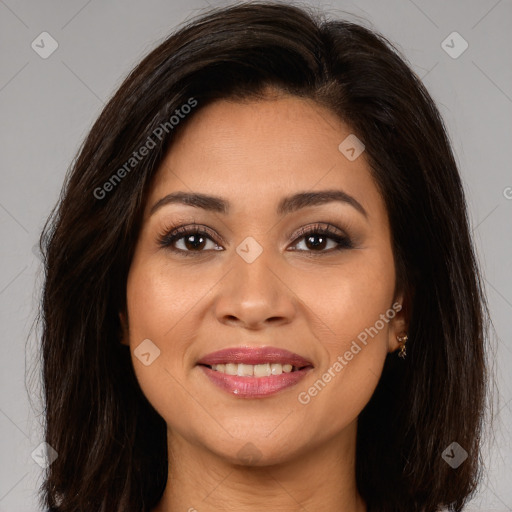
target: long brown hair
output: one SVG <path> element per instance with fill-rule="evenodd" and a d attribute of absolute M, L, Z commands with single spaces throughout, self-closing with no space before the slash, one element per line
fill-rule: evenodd
<path fill-rule="evenodd" d="M 129 75 L 94 124 L 68 174 L 59 202 L 49 218 L 40 239 L 45 267 L 45 280 L 41 311 L 46 440 L 59 454 L 49 467 L 40 491 L 45 507 L 56 512 L 150 510 L 160 500 L 167 478 L 166 424 L 143 395 L 135 377 L 128 348 L 119 342 L 121 330 L 118 313 L 125 308 L 126 279 L 138 234 L 148 188 L 176 134 L 198 110 L 219 98 L 243 99 L 258 96 L 267 86 L 321 103 L 337 114 L 366 145 L 365 155 L 387 206 L 397 271 L 397 288 L 405 291 L 410 322 L 407 360 L 403 362 L 389 354 L 377 390 L 359 417 L 356 470 L 357 485 L 370 510 L 396 512 L 435 511 L 442 507 L 459 512 L 474 491 L 480 475 L 480 444 L 487 375 L 485 356 L 487 309 L 468 225 L 467 210 L 461 181 L 443 122 L 431 97 L 395 47 L 377 32 L 345 20 L 328 20 L 311 9 L 281 3 L 253 2 L 215 9 L 187 23 L 144 58 Z M 442 452 L 455 440 L 470 456 L 456 471 L 442 459 Z M 192 99 L 198 104 L 175 126 L 169 121 L 174 112 Z M 126 164 L 153 133 L 154 146 L 137 163 Z"/>

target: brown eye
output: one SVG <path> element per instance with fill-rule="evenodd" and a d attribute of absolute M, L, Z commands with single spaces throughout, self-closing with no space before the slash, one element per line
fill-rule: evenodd
<path fill-rule="evenodd" d="M 299 251 L 325 253 L 329 253 L 336 250 L 353 248 L 353 244 L 350 238 L 333 229 L 330 225 L 326 225 L 326 227 L 321 227 L 317 225 L 311 228 L 305 228 L 298 232 L 299 237 L 298 240 L 304 240 L 303 246 L 306 248 L 292 250 Z"/>
<path fill-rule="evenodd" d="M 185 255 L 193 255 L 193 253 L 201 253 L 207 250 L 223 250 L 215 242 L 211 233 L 205 229 L 192 226 L 183 226 L 160 236 L 158 242 L 160 246 L 167 248 L 177 253 Z M 207 247 L 209 241 L 214 247 Z"/>

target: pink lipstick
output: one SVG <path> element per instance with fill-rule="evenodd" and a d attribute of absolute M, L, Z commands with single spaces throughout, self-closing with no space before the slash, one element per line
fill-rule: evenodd
<path fill-rule="evenodd" d="M 273 347 L 261 347 L 253 348 L 243 347 L 226 349 L 215 352 L 201 358 L 197 363 L 210 381 L 220 388 L 236 396 L 247 398 L 259 398 L 269 396 L 294 385 L 306 376 L 313 367 L 312 363 L 303 357 L 289 351 Z"/>

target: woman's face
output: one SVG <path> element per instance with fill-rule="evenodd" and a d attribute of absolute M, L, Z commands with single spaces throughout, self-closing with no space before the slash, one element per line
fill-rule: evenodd
<path fill-rule="evenodd" d="M 221 100 L 196 112 L 174 142 L 152 184 L 127 284 L 127 328 L 124 343 L 130 344 L 135 372 L 146 397 L 167 423 L 169 439 L 177 445 L 190 445 L 233 462 L 265 465 L 292 459 L 327 443 L 354 442 L 357 417 L 370 398 L 378 382 L 387 352 L 397 349 L 396 335 L 404 331 L 403 313 L 397 313 L 402 297 L 395 297 L 395 272 L 387 213 L 362 151 L 346 126 L 333 113 L 311 101 L 287 96 L 276 99 L 240 103 Z M 195 228 L 207 233 L 179 232 L 174 240 L 169 236 L 175 227 Z M 183 196 L 198 194 L 209 197 L 186 202 L 169 195 L 179 193 Z M 282 350 L 302 357 L 294 359 Z M 229 349 L 216 357 L 208 355 Z"/>

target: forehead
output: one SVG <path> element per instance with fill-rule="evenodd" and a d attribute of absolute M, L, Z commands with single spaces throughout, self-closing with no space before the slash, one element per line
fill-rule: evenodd
<path fill-rule="evenodd" d="M 217 101 L 195 112 L 175 138 L 154 179 L 147 208 L 162 196 L 177 190 L 188 192 L 200 192 L 227 198 L 239 213 L 247 206 L 263 205 L 274 208 L 281 197 L 292 193 L 325 189 L 340 189 L 358 198 L 365 208 L 376 210 L 384 207 L 363 152 L 361 156 L 351 161 L 339 149 L 340 144 L 352 134 L 350 128 L 328 109 L 312 101 L 292 96 L 282 96 L 271 99 L 237 102 L 225 100 Z"/>

